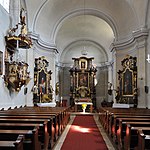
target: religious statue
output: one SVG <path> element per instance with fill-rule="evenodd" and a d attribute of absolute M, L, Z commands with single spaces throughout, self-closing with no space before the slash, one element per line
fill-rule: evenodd
<path fill-rule="evenodd" d="M 56 89 L 55 92 L 57 96 L 59 93 L 59 82 L 57 82 L 56 85 Z"/>
<path fill-rule="evenodd" d="M 45 94 L 46 90 L 45 92 L 45 86 L 46 88 L 44 78 L 43 79 L 42 77 L 41 82 L 39 85 L 39 90 L 40 94 Z"/>
<path fill-rule="evenodd" d="M 112 86 L 112 83 L 108 82 L 108 94 L 111 95 L 112 95 L 112 88 L 111 90 Z"/>

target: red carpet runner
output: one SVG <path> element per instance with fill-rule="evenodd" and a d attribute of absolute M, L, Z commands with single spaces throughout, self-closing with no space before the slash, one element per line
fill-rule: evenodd
<path fill-rule="evenodd" d="M 107 150 L 106 144 L 105 143 L 98 129 L 94 119 L 93 116 L 87 115 L 77 115 L 74 120 L 72 125 L 71 126 L 69 131 L 63 144 L 61 148 L 61 150 Z"/>

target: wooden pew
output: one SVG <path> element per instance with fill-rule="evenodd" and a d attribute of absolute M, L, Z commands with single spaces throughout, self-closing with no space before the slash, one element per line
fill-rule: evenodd
<path fill-rule="evenodd" d="M 126 129 L 124 123 L 123 126 L 124 130 L 123 131 L 123 135 L 122 132 L 122 123 L 121 123 L 121 127 L 119 124 L 120 124 L 118 120 L 121 118 L 127 118 L 121 122 L 127 121 L 127 122 L 131 121 L 136 122 L 146 122 L 145 124 L 150 124 L 148 122 L 150 122 L 150 110 L 141 108 L 140 109 L 138 108 L 120 109 L 108 108 L 102 108 L 98 111 L 100 111 L 99 116 L 99 118 L 103 126 L 106 131 L 110 136 L 111 138 L 113 137 L 114 142 L 116 145 L 116 141 L 120 147 L 120 149 L 123 149 L 125 147 L 122 147 L 122 141 L 121 137 L 123 137 L 126 135 L 124 134 Z M 128 120 L 126 119 L 130 118 L 130 120 Z M 148 126 L 150 125 L 146 125 L 144 126 Z M 145 125 L 142 126 L 145 128 L 147 128 L 143 126 Z M 116 136 L 117 133 L 117 138 Z M 126 141 L 125 143 L 127 143 Z"/>
<path fill-rule="evenodd" d="M 149 150 L 150 148 L 150 129 L 141 128 L 143 129 L 138 129 L 138 146 L 134 149 L 137 150 Z"/>
<path fill-rule="evenodd" d="M 12 141 L 8 140 L 10 141 L 0 141 L 0 149 L 3 150 L 23 150 L 23 144 L 24 136 L 23 135 L 19 135 L 16 140 Z"/>
<path fill-rule="evenodd" d="M 43 127 L 42 129 L 40 128 L 42 130 L 39 130 L 40 132 L 38 135 L 43 137 L 40 139 L 44 140 L 44 147 L 50 147 L 52 146 L 52 142 L 50 136 L 52 136 L 51 133 L 52 135 L 51 130 L 49 134 L 48 133 L 48 129 L 50 125 L 50 121 L 49 123 L 50 120 L 46 119 L 35 119 L 19 118 L 7 118 L 3 117 L 5 118 L 0 118 L 0 122 L 1 124 L 4 123 L 11 123 L 9 124 L 15 123 L 13 124 L 19 123 L 17 124 L 21 123 L 20 124 L 24 123 L 33 124 L 43 124 L 44 129 Z"/>
<path fill-rule="evenodd" d="M 137 146 L 138 142 L 138 130 L 141 129 L 146 130 L 150 130 L 150 122 L 127 122 L 126 129 L 126 135 L 125 135 L 123 143 L 126 143 L 124 144 L 124 148 L 125 150 L 132 149 L 133 149 Z"/>
<path fill-rule="evenodd" d="M 68 122 L 70 117 L 70 107 L 52 107 L 54 108 L 50 107 L 25 107 L 21 109 L 21 111 L 25 110 L 26 111 L 38 112 L 36 111 L 44 113 L 42 112 L 49 112 L 49 114 L 55 114 L 53 113 L 57 114 L 56 113 L 58 114 L 58 112 L 60 116 L 61 114 L 62 128 L 60 129 L 64 129 L 64 128 Z"/>
<path fill-rule="evenodd" d="M 41 146 L 39 141 L 38 140 L 38 130 L 39 129 L 35 128 L 32 130 L 5 130 L 7 129 L 3 130 L 0 130 L 0 141 L 14 140 L 15 137 L 15 140 L 18 136 L 18 135 L 22 134 L 20 135 L 24 135 L 23 148 L 25 150 L 30 150 L 28 149 L 35 150 L 41 150 Z"/>
<path fill-rule="evenodd" d="M 119 114 L 120 115 L 114 115 L 113 118 L 113 123 L 112 121 L 109 125 L 109 134 L 114 140 L 115 142 L 115 138 L 117 131 L 119 127 L 119 118 L 147 118 L 145 119 L 150 118 L 150 115 L 143 116 L 145 115 L 143 114 L 139 114 L 135 115 L 135 113 L 133 114 L 128 114 L 124 115 L 123 113 L 123 115 Z"/>
<path fill-rule="evenodd" d="M 117 131 L 117 138 L 116 138 L 118 145 L 119 148 L 122 148 L 123 146 L 123 140 L 121 139 L 124 139 L 125 134 L 126 136 L 126 131 L 127 123 L 130 122 L 149 122 L 150 124 L 150 118 L 118 118 L 119 120 L 119 127 Z"/>
<path fill-rule="evenodd" d="M 63 108 L 58 107 L 58 108 L 53 107 L 55 108 L 47 107 L 24 107 L 26 108 L 18 109 L 17 110 L 17 112 L 16 111 L 16 110 L 12 110 L 6 111 L 4 112 L 11 113 L 17 113 L 18 112 L 19 113 L 20 111 L 21 115 L 23 113 L 33 113 L 31 114 L 36 113 L 41 114 L 46 113 L 44 114 L 49 113 L 47 114 L 54 116 L 54 115 L 57 117 L 59 132 L 59 135 L 61 130 L 61 133 L 68 122 L 66 123 L 65 119 L 66 121 L 67 119 L 65 118 L 69 118 L 67 117 L 69 116 L 67 111 L 68 111 L 69 108 L 67 107 L 68 108 L 61 107 Z"/>
<path fill-rule="evenodd" d="M 109 131 L 109 124 L 111 121 L 111 119 L 113 123 L 113 116 L 115 115 L 119 115 L 117 114 L 122 115 L 124 115 L 122 114 L 127 115 L 136 115 L 140 114 L 143 115 L 141 114 L 146 115 L 150 115 L 150 110 L 143 108 L 129 108 L 125 109 L 119 108 L 114 108 L 108 107 L 110 108 L 103 108 L 99 109 L 100 113 L 100 117 L 99 117 L 102 124 L 104 128 L 108 133 Z M 101 117 L 102 116 L 104 117 Z"/>
<path fill-rule="evenodd" d="M 58 133 L 58 137 L 60 134 L 61 133 L 68 122 L 70 117 L 70 115 L 69 111 L 70 107 L 65 107 L 67 108 L 61 107 L 62 108 L 58 107 L 59 108 L 55 107 L 54 108 L 46 107 L 26 107 L 24 108 L 23 108 L 15 110 L 9 110 L 4 112 L 6 113 L 10 113 L 10 114 L 14 113 L 18 115 L 18 113 L 23 114 L 21 113 L 25 114 L 36 113 L 41 114 L 45 113 L 46 115 L 46 113 L 53 116 L 56 116 L 57 123 L 56 128 L 58 128 L 59 132 Z"/>
<path fill-rule="evenodd" d="M 150 113 L 145 114 L 145 112 L 121 112 L 123 113 L 117 112 L 119 113 L 114 113 L 116 114 L 112 113 L 110 114 L 109 117 L 107 125 L 107 128 L 106 128 L 110 136 L 111 134 L 111 130 L 113 126 L 113 125 L 118 124 L 116 122 L 116 118 L 117 118 L 121 117 L 119 118 L 127 117 L 136 117 L 137 118 L 141 116 L 142 117 L 146 118 L 150 117 Z"/>
<path fill-rule="evenodd" d="M 1 123 L 0 121 L 0 130 L 3 129 L 4 131 L 4 129 L 8 130 L 6 129 L 13 130 L 31 130 L 36 127 L 40 128 L 39 129 L 38 134 L 38 138 L 41 143 L 43 148 L 46 149 L 49 147 L 49 148 L 52 146 L 49 146 L 50 142 L 49 144 L 50 140 L 49 142 L 49 136 L 47 130 L 47 122 L 45 122 L 42 124 L 38 124 L 32 123 L 34 124 L 26 123 Z"/>
<path fill-rule="evenodd" d="M 42 114 L 38 113 L 34 113 L 32 114 L 28 112 L 29 113 L 25 112 L 27 113 L 21 113 L 19 114 L 17 113 L 18 111 L 15 113 L 16 112 L 10 113 L 12 114 L 5 112 L 7 113 L 0 113 L 0 118 L 12 118 L 12 119 L 14 118 L 19 119 L 17 118 L 32 119 L 47 119 L 49 120 L 48 127 L 48 131 L 51 141 L 52 146 L 54 143 L 54 141 L 55 143 L 57 139 L 59 134 L 60 134 L 59 128 L 57 124 L 57 118 L 55 117 L 58 117 L 54 114 L 55 115 L 50 115 L 47 113 Z"/>
<path fill-rule="evenodd" d="M 52 145 L 54 144 L 60 135 L 64 128 L 68 122 L 70 117 L 69 108 L 69 107 L 66 108 L 62 107 L 64 108 L 57 107 L 59 108 L 42 107 L 24 107 L 22 108 L 13 109 L 9 110 L 0 112 L 0 118 L 4 118 L 2 117 L 3 115 L 5 119 L 7 115 L 7 118 L 22 118 L 23 116 L 29 119 L 29 118 L 33 118 L 33 115 L 35 119 L 39 118 L 42 119 L 47 118 L 49 119 L 53 117 L 53 123 L 52 121 L 53 127 L 51 130 L 51 134 L 53 138 L 51 138 L 52 140 Z M 10 117 L 10 116 L 14 116 L 15 117 Z M 21 117 L 18 117 L 19 116 Z"/>

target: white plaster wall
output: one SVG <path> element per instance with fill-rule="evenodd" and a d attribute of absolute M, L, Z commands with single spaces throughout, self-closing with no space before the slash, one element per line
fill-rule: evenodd
<path fill-rule="evenodd" d="M 148 86 L 149 90 L 147 94 L 146 95 L 147 102 L 147 106 L 150 110 L 150 62 L 149 64 L 146 60 L 146 86 Z M 147 19 L 146 17 L 147 22 L 146 22 L 148 29 L 149 29 L 150 29 L 150 6 L 150 2 L 149 2 L 147 14 Z M 147 42 L 146 57 L 147 59 L 147 55 L 150 54 L 150 36 L 148 36 Z M 149 35 L 150 34 L 150 30 L 149 31 Z"/>
<path fill-rule="evenodd" d="M 109 1 L 111 0 L 98 0 L 100 1 L 94 0 L 87 0 L 85 1 L 85 5 L 84 7 L 83 1 L 77 0 L 46 0 L 42 1 L 38 0 L 30 0 L 32 1 L 25 0 L 27 8 L 28 14 L 29 31 L 34 32 L 34 33 L 39 35 L 40 39 L 45 42 L 51 44 L 55 44 L 56 40 L 57 34 L 64 23 L 64 22 L 70 18 L 75 18 L 75 16 L 83 16 L 83 11 L 85 8 L 85 14 L 93 16 L 98 17 L 105 20 L 111 27 L 113 31 L 116 36 L 115 38 L 118 39 L 124 39 L 131 35 L 132 31 L 133 31 L 139 28 L 139 19 L 137 14 L 136 16 L 136 10 L 139 10 L 138 7 L 142 8 L 142 17 L 139 18 L 143 18 L 144 11 L 143 11 L 147 3 L 147 0 L 142 1 L 142 5 L 139 0 L 138 1 L 137 5 L 136 6 L 136 1 L 129 2 L 126 0 L 119 1 L 117 0 Z M 72 32 L 70 32 L 70 35 L 79 28 L 78 27 L 73 25 L 72 28 Z M 67 40 L 63 38 L 60 41 L 66 42 Z M 94 22 L 90 22 L 94 25 L 96 25 L 96 24 L 95 20 Z M 103 28 L 101 27 L 100 31 L 103 31 Z M 74 19 L 74 24 L 76 21 L 76 19 Z M 93 32 L 96 34 L 95 30 Z M 88 20 L 90 19 L 89 17 Z M 101 40 L 103 39 L 102 37 Z"/>
<path fill-rule="evenodd" d="M 4 82 L 3 76 L 0 76 L 0 90 L 1 88 L 0 93 L 0 109 L 3 108 L 7 109 L 7 108 L 11 107 L 13 108 L 17 106 L 19 106 L 17 107 L 23 106 L 27 104 L 26 98 L 27 100 L 27 95 L 24 95 L 24 88 L 25 88 L 23 85 L 20 91 L 18 92 L 10 93 Z M 10 19 L 9 14 L 5 11 L 1 5 L 0 6 L 0 51 L 2 51 L 4 55 L 5 51 L 5 40 L 4 38 L 6 35 L 10 25 Z M 3 75 L 6 72 L 4 71 L 5 69 L 3 65 Z M 4 65 L 4 56 L 3 58 L 3 63 Z M 26 54 L 24 56 L 26 59 Z"/>
<path fill-rule="evenodd" d="M 146 47 L 146 40 L 145 42 L 146 37 L 142 36 L 144 37 L 139 37 L 138 40 L 136 38 L 136 42 L 131 44 L 126 47 L 125 46 L 121 47 L 116 50 L 116 72 L 113 70 L 116 75 L 116 86 L 120 85 L 119 84 L 118 75 L 117 73 L 118 71 L 123 69 L 121 65 L 121 61 L 128 55 L 130 55 L 134 57 L 137 57 L 137 72 L 138 72 L 137 76 L 137 80 L 138 96 L 138 107 L 141 108 L 145 108 L 147 106 L 147 102 L 146 95 L 144 87 L 146 83 L 146 63 L 145 59 Z"/>

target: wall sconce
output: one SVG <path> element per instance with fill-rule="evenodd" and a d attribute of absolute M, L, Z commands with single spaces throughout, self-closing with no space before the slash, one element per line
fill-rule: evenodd
<path fill-rule="evenodd" d="M 144 86 L 145 90 L 145 92 L 147 95 L 149 91 L 149 87 L 148 86 Z"/>
<path fill-rule="evenodd" d="M 150 63 L 150 54 L 148 54 L 147 57 L 147 59 L 145 59 L 149 62 L 147 63 Z"/>

